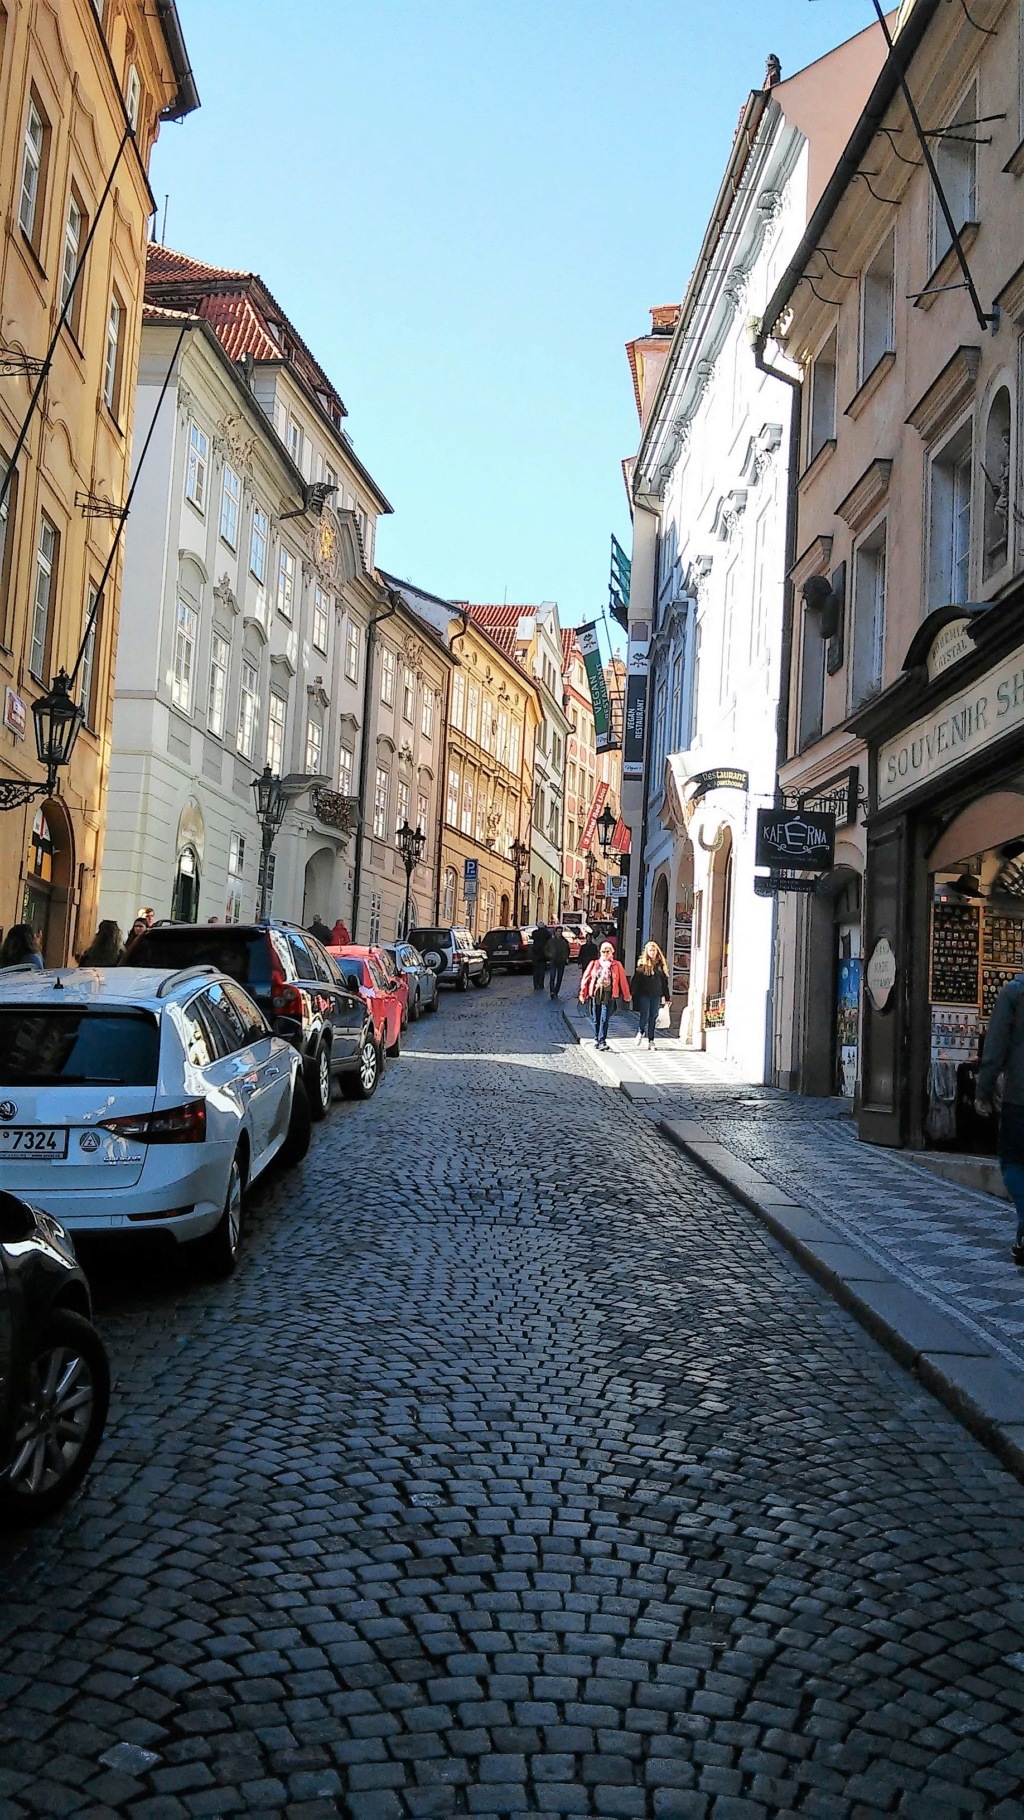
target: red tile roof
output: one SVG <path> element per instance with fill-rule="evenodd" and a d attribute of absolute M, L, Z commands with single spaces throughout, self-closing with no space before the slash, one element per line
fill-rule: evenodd
<path fill-rule="evenodd" d="M 576 638 L 576 632 L 574 628 L 561 628 L 563 659 L 563 670 L 568 671 L 575 657 L 579 654 Z"/>

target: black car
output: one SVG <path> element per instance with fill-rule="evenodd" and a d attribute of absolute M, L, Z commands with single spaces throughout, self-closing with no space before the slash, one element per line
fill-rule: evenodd
<path fill-rule="evenodd" d="M 109 1401 L 109 1366 L 102 1341 L 92 1324 L 89 1287 L 65 1230 L 47 1214 L 0 1189 L 0 1518 L 13 1523 L 49 1515 L 70 1497 L 84 1479 L 102 1438 Z"/>
<path fill-rule="evenodd" d="M 528 971 L 532 968 L 533 951 L 531 930 L 518 928 L 499 928 L 488 932 L 481 938 L 481 944 L 494 970 L 503 968 L 507 971 Z"/>
<path fill-rule="evenodd" d="M 335 961 L 314 937 L 297 926 L 273 919 L 251 924 L 201 925 L 161 922 L 141 933 L 125 952 L 121 965 L 176 969 L 202 964 L 213 965 L 243 985 L 263 1011 L 275 1033 L 288 1039 L 301 1055 L 312 1117 L 322 1119 L 329 1109 L 332 1081 L 336 1077 L 346 1098 L 367 1099 L 374 1093 L 383 1067 L 370 1016 L 362 999 L 352 991 Z"/>

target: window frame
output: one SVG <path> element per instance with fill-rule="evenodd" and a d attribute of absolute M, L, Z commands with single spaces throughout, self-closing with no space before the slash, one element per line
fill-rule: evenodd
<path fill-rule="evenodd" d="M 210 675 L 207 697 L 207 734 L 218 739 L 223 739 L 230 672 L 230 640 L 215 627 L 211 632 Z M 222 658 L 219 647 L 224 648 Z M 218 687 L 218 676 L 221 680 Z"/>
<path fill-rule="evenodd" d="M 250 539 L 248 565 L 249 572 L 262 588 L 265 584 L 267 560 L 270 542 L 270 517 L 259 505 L 254 505 L 250 530 Z M 257 549 L 259 552 L 260 567 L 256 566 Z"/>
<path fill-rule="evenodd" d="M 807 416 L 806 467 L 810 466 L 829 442 L 834 442 L 836 435 L 838 372 L 838 321 L 834 321 L 831 328 L 824 338 L 811 362 L 809 377 L 809 405 Z M 826 434 L 819 434 L 824 425 L 817 423 L 819 375 L 823 376 L 831 372 L 828 430 Z M 831 344 L 833 351 L 832 359 L 824 358 Z"/>
<path fill-rule="evenodd" d="M 229 463 L 225 463 L 222 473 L 221 504 L 219 527 L 219 538 L 234 552 L 238 551 L 238 534 L 241 515 L 242 491 L 241 478 Z M 234 482 L 234 490 L 231 486 L 230 482 Z M 230 532 L 226 525 L 230 524 Z"/>
<path fill-rule="evenodd" d="M 946 436 L 941 446 L 933 451 L 929 460 L 926 558 L 927 610 L 941 606 L 966 603 L 970 598 L 972 566 L 972 548 L 975 526 L 973 479 L 975 460 L 975 430 L 972 414 L 968 414 Z M 961 525 L 966 506 L 966 539 L 956 537 L 958 521 Z M 963 593 L 956 593 L 956 573 L 959 569 L 962 575 Z"/>
<path fill-rule="evenodd" d="M 176 600 L 171 680 L 171 702 L 176 711 L 191 717 L 194 698 L 195 670 L 195 654 L 199 618 L 198 609 L 179 595 Z"/>
<path fill-rule="evenodd" d="M 260 683 L 259 664 L 249 653 L 242 653 L 240 671 L 239 706 L 236 745 L 239 754 L 250 763 L 254 763 L 258 726 Z M 255 679 L 255 685 L 250 687 L 247 680 L 247 670 Z"/>
<path fill-rule="evenodd" d="M 311 618 L 311 642 L 315 650 L 326 657 L 329 649 L 330 597 L 319 581 L 314 582 Z"/>
<path fill-rule="evenodd" d="M 948 137 L 944 133 L 935 140 L 932 156 L 958 233 L 980 217 L 978 193 L 979 177 L 978 142 Z M 929 241 L 930 272 L 934 272 L 950 252 L 953 246 L 933 186 L 929 186 Z M 978 80 L 976 74 L 962 94 L 948 121 L 949 130 L 977 119 L 979 109 Z M 963 205 L 964 213 L 960 219 L 959 196 L 952 195 L 954 175 L 958 180 L 962 169 L 968 170 L 967 195 Z M 966 109 L 966 120 L 960 119 Z"/>
<path fill-rule="evenodd" d="M 286 743 L 287 715 L 288 700 L 286 696 L 272 686 L 269 692 L 266 755 L 265 761 L 275 775 L 280 775 L 283 766 Z M 275 705 L 280 707 L 280 715 L 275 715 Z"/>
<path fill-rule="evenodd" d="M 885 642 L 888 570 L 888 518 L 883 516 L 859 540 L 853 552 L 853 576 L 850 637 L 849 690 L 849 712 L 853 712 L 875 696 L 884 685 Z M 871 591 L 868 675 L 865 676 L 861 658 L 868 612 L 864 597 L 869 586 Z"/>
<path fill-rule="evenodd" d="M 30 89 L 21 137 L 21 156 L 19 168 L 17 222 L 23 236 L 38 260 L 42 241 L 42 221 L 45 210 L 45 196 L 49 157 L 51 125 L 34 84 Z M 25 219 L 26 189 L 26 173 L 30 164 L 33 172 L 28 220 Z M 33 114 L 39 124 L 39 137 L 37 146 L 30 137 L 30 126 Z"/>
<path fill-rule="evenodd" d="M 46 672 L 49 668 L 55 585 L 60 557 L 61 535 L 56 524 L 45 511 L 41 511 L 36 541 L 28 665 L 30 673 L 46 687 Z M 40 580 L 43 575 L 46 579 L 45 603 L 40 601 Z M 50 533 L 50 549 L 44 553 L 43 544 L 46 531 Z M 36 667 L 37 645 L 39 646 L 39 668 Z"/>
<path fill-rule="evenodd" d="M 375 768 L 372 828 L 374 837 L 381 840 L 388 840 L 389 827 L 390 772 L 378 764 Z"/>
<path fill-rule="evenodd" d="M 124 333 L 126 322 L 126 307 L 115 285 L 110 292 L 104 348 L 103 401 L 115 422 L 119 422 L 123 391 L 124 345 Z"/>
<path fill-rule="evenodd" d="M 209 467 L 209 437 L 194 418 L 189 417 L 186 447 L 185 480 L 185 498 L 201 516 L 205 518 Z"/>
<path fill-rule="evenodd" d="M 76 285 L 75 278 L 81 257 L 83 243 L 88 234 L 89 220 L 81 193 L 73 180 L 69 187 L 62 242 L 61 273 L 58 295 L 58 309 L 63 312 L 70 296 L 72 301 L 65 318 L 65 325 L 77 343 L 80 335 L 84 288 L 84 270 Z M 73 209 L 78 213 L 78 225 L 75 237 L 71 239 L 71 217 Z"/>
<path fill-rule="evenodd" d="M 79 677 L 79 699 L 84 715 L 84 724 L 90 731 L 96 731 L 99 718 L 96 709 L 98 698 L 98 678 L 96 672 L 96 654 L 99 643 L 103 616 L 103 605 L 102 600 L 87 639 L 84 631 L 100 591 L 90 580 L 86 592 L 85 612 L 83 619 L 83 641 Z"/>
<path fill-rule="evenodd" d="M 896 229 L 894 224 L 882 238 L 861 274 L 858 352 L 858 386 L 864 384 L 887 354 L 895 352 L 895 317 Z M 870 286 L 878 282 L 871 277 L 887 250 L 889 254 L 888 279 L 888 295 L 886 308 L 887 324 L 886 331 L 876 352 L 868 340 L 869 313 L 871 304 Z"/>
<path fill-rule="evenodd" d="M 396 672 L 397 668 L 395 652 L 389 647 L 382 644 L 381 651 L 380 680 L 379 698 L 382 705 L 393 708 L 395 700 Z"/>

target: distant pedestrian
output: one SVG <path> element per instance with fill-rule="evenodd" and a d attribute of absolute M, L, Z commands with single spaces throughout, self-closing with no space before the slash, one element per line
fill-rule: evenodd
<path fill-rule="evenodd" d="M 124 953 L 124 941 L 118 924 L 110 918 L 101 921 L 93 940 L 79 958 L 79 967 L 110 967 L 118 965 Z"/>
<path fill-rule="evenodd" d="M 1023 971 L 1003 986 L 996 999 L 985 1039 L 981 1066 L 978 1073 L 975 1104 L 977 1112 L 984 1113 L 990 1109 L 998 1080 L 1002 1076 L 1002 1103 L 999 1120 L 998 1153 L 1003 1180 L 1016 1210 L 1017 1231 L 1011 1257 L 1018 1266 L 1024 1266 L 1024 975 Z"/>
<path fill-rule="evenodd" d="M 11 926 L 0 948 L 0 970 L 26 967 L 42 971 L 45 966 L 37 935 L 30 925 L 22 923 Z"/>
<path fill-rule="evenodd" d="M 344 921 L 338 918 L 330 932 L 328 946 L 339 947 L 351 945 L 351 936 L 348 928 Z"/>
<path fill-rule="evenodd" d="M 308 927 L 308 932 L 320 942 L 327 945 L 331 940 L 331 932 L 319 915 L 315 915 L 313 921 Z"/>
<path fill-rule="evenodd" d="M 553 1001 L 559 997 L 565 969 L 570 957 L 569 945 L 560 927 L 556 926 L 553 930 L 548 944 L 547 955 L 549 974 L 548 979 L 550 996 Z"/>
<path fill-rule="evenodd" d="M 140 912 L 146 923 L 147 928 L 151 928 L 154 924 L 156 920 L 155 908 L 151 907 L 146 907 Z"/>
<path fill-rule="evenodd" d="M 139 914 L 134 921 L 129 932 L 126 945 L 126 952 L 132 945 L 140 935 L 146 932 L 149 926 L 146 921 L 145 916 Z"/>
<path fill-rule="evenodd" d="M 593 961 L 599 957 L 600 949 L 599 945 L 593 934 L 588 934 L 579 951 L 578 958 L 582 972 Z"/>
<path fill-rule="evenodd" d="M 548 947 L 550 939 L 550 932 L 546 924 L 542 923 L 537 925 L 532 938 L 532 954 L 533 988 L 536 992 L 543 990 L 546 976 Z"/>
<path fill-rule="evenodd" d="M 636 1041 L 639 1046 L 646 1039 L 649 1049 L 654 1049 L 658 1013 L 662 1004 L 670 1002 L 671 996 L 666 958 L 658 945 L 652 941 L 646 944 L 631 982 L 632 997 L 640 1020 Z"/>
<path fill-rule="evenodd" d="M 618 1003 L 628 1004 L 630 1000 L 630 987 L 621 963 L 615 958 L 613 944 L 608 940 L 601 944 L 598 958 L 587 967 L 582 978 L 580 990 L 580 1003 L 590 1005 L 594 1021 L 596 1046 L 600 1051 L 608 1048 L 607 1035 L 611 1017 Z"/>

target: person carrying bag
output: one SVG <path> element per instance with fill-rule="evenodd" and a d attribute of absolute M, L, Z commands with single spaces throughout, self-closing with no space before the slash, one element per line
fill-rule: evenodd
<path fill-rule="evenodd" d="M 616 959 L 612 943 L 606 940 L 601 946 L 598 958 L 586 967 L 581 983 L 579 1001 L 581 1005 L 589 1004 L 594 1020 L 596 1049 L 608 1050 L 607 1035 L 611 1017 L 618 1002 L 630 1004 L 630 986 L 621 963 Z"/>
<path fill-rule="evenodd" d="M 658 945 L 653 941 L 646 944 L 631 983 L 633 999 L 638 1013 L 639 1025 L 636 1041 L 639 1046 L 646 1040 L 650 1050 L 654 1047 L 656 1029 L 667 1027 L 667 1018 L 662 1022 L 662 1007 L 670 1004 L 671 996 L 666 959 Z"/>

